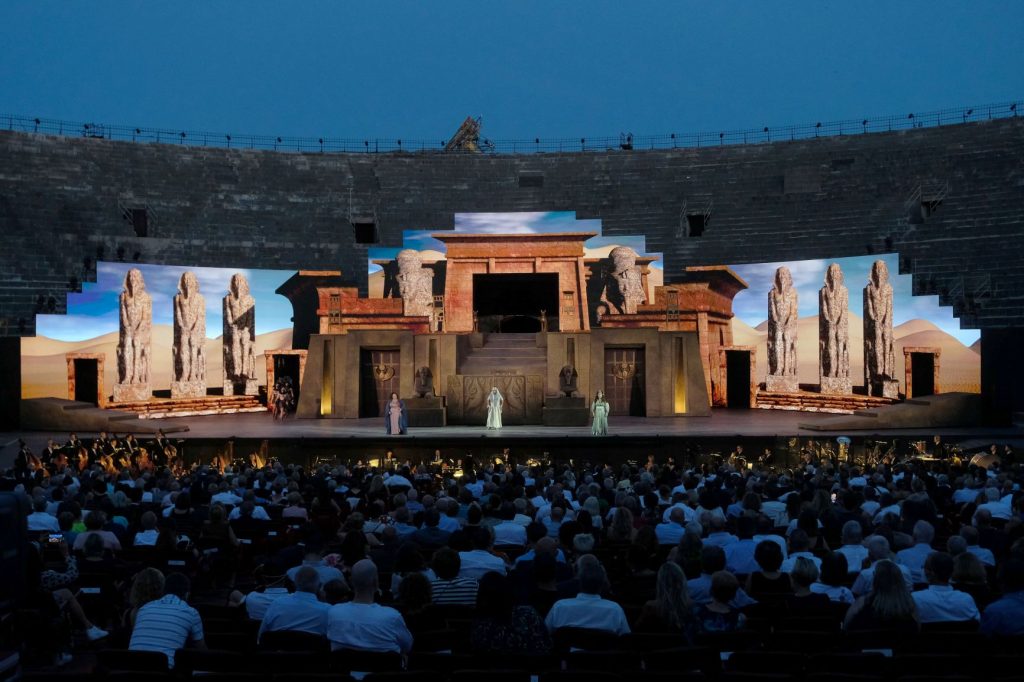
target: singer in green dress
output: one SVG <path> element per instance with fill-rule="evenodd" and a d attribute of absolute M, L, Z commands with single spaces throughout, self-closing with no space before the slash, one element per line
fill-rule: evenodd
<path fill-rule="evenodd" d="M 608 417 L 610 410 L 610 405 L 606 400 L 603 391 L 599 390 L 596 395 L 591 407 L 592 417 L 592 434 L 596 436 L 606 436 L 608 433 Z"/>

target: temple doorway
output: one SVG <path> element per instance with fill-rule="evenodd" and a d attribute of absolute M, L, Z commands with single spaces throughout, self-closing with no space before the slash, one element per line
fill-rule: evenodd
<path fill-rule="evenodd" d="M 273 356 L 274 372 L 275 382 L 282 377 L 289 377 L 295 398 L 295 404 L 298 404 L 300 386 L 301 382 L 301 359 L 299 355 L 291 354 L 279 354 Z M 274 390 L 272 386 L 267 390 Z"/>
<path fill-rule="evenodd" d="M 77 358 L 73 360 L 75 381 L 74 392 L 74 400 L 91 404 L 98 405 L 98 394 L 99 390 L 98 379 L 98 359 Z"/>
<path fill-rule="evenodd" d="M 732 409 L 749 409 L 751 405 L 751 351 L 729 350 L 726 352 L 726 380 L 727 406 Z"/>
<path fill-rule="evenodd" d="M 909 398 L 933 395 L 935 391 L 935 355 L 931 353 L 914 352 L 910 354 L 911 364 L 911 387 L 907 392 Z"/>
<path fill-rule="evenodd" d="M 646 416 L 645 389 L 645 351 L 643 347 L 628 348 L 605 348 L 605 391 L 612 415 L 629 416 Z"/>
<path fill-rule="evenodd" d="M 360 349 L 360 370 L 359 414 L 360 418 L 382 417 L 385 413 L 385 406 L 392 392 L 400 393 L 400 351 L 395 349 L 389 350 L 378 350 Z"/>
<path fill-rule="evenodd" d="M 474 274 L 473 279 L 473 310 L 477 313 L 479 332 L 526 333 L 542 331 L 541 310 L 545 313 L 548 331 L 558 331 L 559 279 L 556 273 L 532 273 L 528 274 Z"/>

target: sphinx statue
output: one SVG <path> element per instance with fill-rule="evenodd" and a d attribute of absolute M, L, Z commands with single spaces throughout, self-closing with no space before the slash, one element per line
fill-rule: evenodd
<path fill-rule="evenodd" d="M 789 269 L 783 266 L 776 269 L 774 285 L 769 294 L 769 311 L 767 349 L 769 370 L 766 380 L 766 389 L 770 392 L 796 392 L 799 388 L 797 372 L 797 356 L 796 352 L 798 313 L 798 298 Z"/>
<path fill-rule="evenodd" d="M 237 273 L 232 276 L 229 293 L 223 300 L 223 388 L 225 396 L 234 395 L 240 389 L 244 395 L 255 395 L 258 391 L 258 381 L 256 375 L 255 342 L 255 301 L 249 290 L 249 285 L 243 274 Z"/>
<path fill-rule="evenodd" d="M 843 283 L 843 276 L 840 266 L 834 262 L 828 267 L 823 288 L 819 289 L 819 380 L 821 393 L 848 394 L 853 390 L 849 378 L 848 321 L 849 296 L 847 287 Z"/>
<path fill-rule="evenodd" d="M 199 284 L 194 272 L 184 272 L 180 279 L 178 291 L 173 300 L 174 310 L 174 322 L 173 369 L 171 391 L 172 398 L 187 397 L 202 397 L 206 395 L 206 361 L 205 352 L 206 330 L 205 319 L 206 313 L 204 297 L 199 293 Z"/>
<path fill-rule="evenodd" d="M 412 249 L 404 249 L 397 254 L 398 273 L 396 277 L 400 295 L 403 300 L 403 315 L 408 316 L 432 316 L 433 310 L 433 270 L 429 268 L 424 268 L 420 254 Z"/>
<path fill-rule="evenodd" d="M 119 297 L 119 338 L 116 354 L 117 358 L 118 380 L 113 392 L 114 402 L 144 401 L 151 397 L 150 376 L 150 362 L 152 327 L 152 298 L 146 290 L 142 273 L 138 268 L 131 268 L 126 275 L 122 291 Z"/>
<path fill-rule="evenodd" d="M 433 374 L 429 367 L 425 366 L 421 366 L 415 373 L 414 391 L 419 398 L 435 397 L 433 381 Z"/>

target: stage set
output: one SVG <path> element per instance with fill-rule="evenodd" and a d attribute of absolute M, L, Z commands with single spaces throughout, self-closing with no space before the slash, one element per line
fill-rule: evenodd
<path fill-rule="evenodd" d="M 653 283 L 652 256 L 618 245 L 601 257 L 588 256 L 585 244 L 596 232 L 480 233 L 454 231 L 429 235 L 446 246 L 444 259 L 425 260 L 421 251 L 406 247 L 389 259 L 375 259 L 382 287 L 379 297 L 362 296 L 335 271 L 298 271 L 276 290 L 293 305 L 292 349 L 266 350 L 257 364 L 254 327 L 256 304 L 244 275 L 235 274 L 223 299 L 223 363 L 215 390 L 208 390 L 205 300 L 191 271 L 181 275 L 173 305 L 172 374 L 169 393 L 152 391 L 152 299 L 139 269 L 129 269 L 118 297 L 117 381 L 110 395 L 103 387 L 105 354 L 68 353 L 68 400 L 23 400 L 22 421 L 60 439 L 68 432 L 167 432 L 192 463 L 223 456 L 228 442 L 233 456 L 253 452 L 310 465 L 326 461 L 379 459 L 387 453 L 400 460 L 431 461 L 440 450 L 446 458 L 512 456 L 530 459 L 640 460 L 649 455 L 713 462 L 745 448 L 744 464 L 763 460 L 790 467 L 806 452 L 838 451 L 837 437 L 850 435 L 842 454 L 861 461 L 882 449 L 920 455 L 933 451 L 922 444 L 937 434 L 946 440 L 945 452 L 961 441 L 979 448 L 997 436 L 1009 442 L 1020 435 L 1017 429 L 982 429 L 979 395 L 940 392 L 941 349 L 904 345 L 902 394 L 893 331 L 893 292 L 884 260 L 874 261 L 867 281 L 854 283 L 863 299 L 863 346 L 850 347 L 849 290 L 839 263 L 829 265 L 818 293 L 818 338 L 797 338 L 798 300 L 789 268 L 775 268 L 766 302 L 768 375 L 759 382 L 755 347 L 734 343 L 733 300 L 748 284 L 728 266 L 688 267 L 669 283 Z M 818 383 L 799 382 L 797 344 L 813 344 L 818 356 Z M 849 356 L 862 353 L 864 373 L 854 386 Z M 489 428 L 497 412 L 501 428 Z M 257 377 L 266 370 L 265 390 Z"/>

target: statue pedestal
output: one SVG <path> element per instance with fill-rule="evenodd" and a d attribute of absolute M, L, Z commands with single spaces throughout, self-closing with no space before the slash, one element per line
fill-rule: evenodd
<path fill-rule="evenodd" d="M 409 427 L 446 427 L 446 410 L 443 397 L 419 397 L 405 399 Z"/>
<path fill-rule="evenodd" d="M 113 402 L 117 403 L 122 402 L 144 402 L 152 399 L 152 392 L 149 384 L 119 384 L 114 384 L 113 391 Z"/>
<path fill-rule="evenodd" d="M 207 389 L 205 381 L 191 381 L 185 382 L 171 381 L 171 395 L 172 399 L 187 398 L 201 398 L 206 397 Z"/>
<path fill-rule="evenodd" d="M 836 395 L 852 394 L 852 385 L 849 377 L 820 377 L 819 392 L 823 394 Z"/>
<path fill-rule="evenodd" d="M 872 380 L 869 393 L 873 396 L 895 399 L 899 399 L 899 381 L 895 379 L 882 379 L 878 380 Z"/>
<path fill-rule="evenodd" d="M 766 376 L 766 391 L 773 393 L 781 392 L 784 393 L 794 393 L 799 391 L 799 384 L 797 376 L 770 375 L 770 374 Z"/>
<path fill-rule="evenodd" d="M 546 426 L 587 426 L 590 422 L 590 412 L 586 405 L 586 399 L 582 397 L 568 397 L 560 396 L 546 398 L 542 413 L 542 423 Z"/>
<path fill-rule="evenodd" d="M 225 380 L 223 383 L 223 396 L 244 395 L 257 395 L 259 388 L 257 379 L 252 378 L 234 382 L 236 381 Z"/>

